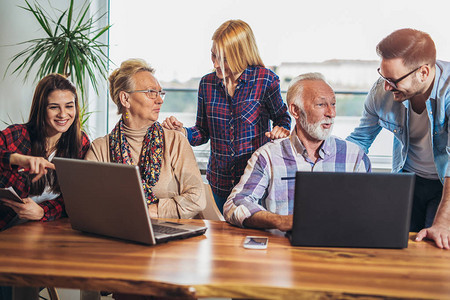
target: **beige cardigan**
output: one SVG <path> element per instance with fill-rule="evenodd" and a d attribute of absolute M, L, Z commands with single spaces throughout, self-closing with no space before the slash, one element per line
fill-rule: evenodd
<path fill-rule="evenodd" d="M 158 207 L 158 218 L 192 218 L 204 209 L 206 205 L 202 178 L 191 147 L 184 135 L 177 131 L 163 129 L 165 138 L 164 142 L 163 155 L 160 175 L 159 180 L 152 190 L 159 200 Z M 93 141 L 90 148 L 85 157 L 86 160 L 105 162 L 110 162 L 109 139 L 109 134 Z M 146 128 L 139 130 L 132 130 L 124 126 L 124 133 L 130 145 L 131 155 L 134 162 L 139 161 L 139 156 L 141 151 L 143 138 L 146 132 Z"/>

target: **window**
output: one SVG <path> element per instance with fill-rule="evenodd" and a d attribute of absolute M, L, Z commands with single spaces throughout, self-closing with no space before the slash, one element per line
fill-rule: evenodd
<path fill-rule="evenodd" d="M 450 60 L 450 45 L 447 41 L 446 28 L 450 28 L 450 21 L 443 10 L 433 9 L 433 18 L 423 16 L 424 3 L 419 0 L 399 0 L 393 7 L 391 1 L 383 0 L 369 4 L 355 0 L 309 2 L 292 0 L 288 1 L 253 0 L 239 1 L 196 0 L 192 1 L 178 0 L 156 1 L 132 0 L 126 1 L 110 0 L 111 8 L 110 58 L 117 64 L 126 59 L 133 57 L 143 58 L 156 68 L 156 76 L 168 92 L 160 116 L 161 120 L 173 114 L 187 126 L 194 125 L 197 106 L 197 89 L 200 78 L 213 70 L 210 58 L 211 38 L 215 29 L 227 19 L 241 19 L 247 22 L 253 29 L 263 62 L 280 76 L 282 90 L 286 91 L 289 81 L 299 74 L 312 71 L 323 73 L 337 93 L 337 115 L 334 134 L 344 138 L 358 125 L 366 93 L 378 77 L 377 71 L 379 60 L 375 52 L 375 46 L 384 37 L 396 29 L 410 27 L 429 32 L 437 46 L 439 59 Z M 384 129 L 371 148 L 369 153 L 375 168 L 390 168 L 393 136 Z M 118 117 L 110 117 L 109 128 L 113 127 Z M 197 153 L 202 149 L 207 152 L 208 145 L 194 148 Z M 116 116 L 116 108 L 112 107 L 110 116 Z"/>

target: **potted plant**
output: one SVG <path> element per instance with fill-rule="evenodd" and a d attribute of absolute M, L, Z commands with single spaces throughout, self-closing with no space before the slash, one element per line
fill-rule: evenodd
<path fill-rule="evenodd" d="M 98 27 L 99 20 L 104 17 L 106 13 L 99 16 L 88 16 L 91 3 L 87 0 L 82 5 L 77 16 L 74 16 L 74 0 L 70 0 L 69 8 L 63 11 L 52 8 L 55 18 L 36 1 L 33 6 L 26 0 L 26 6 L 19 6 L 32 13 L 45 33 L 44 37 L 34 39 L 19 43 L 29 45 L 26 49 L 13 56 L 6 70 L 5 75 L 13 63 L 20 63 L 12 72 L 18 74 L 25 72 L 26 81 L 36 66 L 37 70 L 34 80 L 38 80 L 48 74 L 56 72 L 71 78 L 79 90 L 81 98 L 81 121 L 84 128 L 89 115 L 93 112 L 87 112 L 86 90 L 85 83 L 88 76 L 94 90 L 98 95 L 98 74 L 106 80 L 109 59 L 105 51 L 109 45 L 100 42 L 99 38 L 107 32 L 111 25 Z"/>

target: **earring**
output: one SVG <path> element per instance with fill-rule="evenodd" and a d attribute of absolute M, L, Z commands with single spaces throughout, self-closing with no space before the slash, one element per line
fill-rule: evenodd
<path fill-rule="evenodd" d="M 128 110 L 125 115 L 125 118 L 128 119 L 129 117 L 129 115 Z"/>

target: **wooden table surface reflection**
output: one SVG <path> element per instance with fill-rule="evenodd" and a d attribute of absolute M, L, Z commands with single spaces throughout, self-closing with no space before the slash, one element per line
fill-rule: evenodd
<path fill-rule="evenodd" d="M 308 299 L 373 297 L 450 299 L 450 251 L 440 250 L 430 242 L 415 243 L 410 237 L 409 248 L 400 250 L 388 249 L 309 248 L 291 247 L 287 238 L 262 231 L 237 228 L 223 222 L 196 220 L 185 220 L 179 221 L 196 224 L 204 223 L 209 227 L 205 235 L 153 246 L 148 246 L 87 234 L 72 230 L 67 218 L 49 223 L 31 222 L 17 226 L 0 233 L 0 283 L 19 286 L 51 286 L 92 290 L 102 290 L 186 298 L 206 297 Z M 269 235 L 269 244 L 267 250 L 251 250 L 241 247 L 245 235 Z"/>

